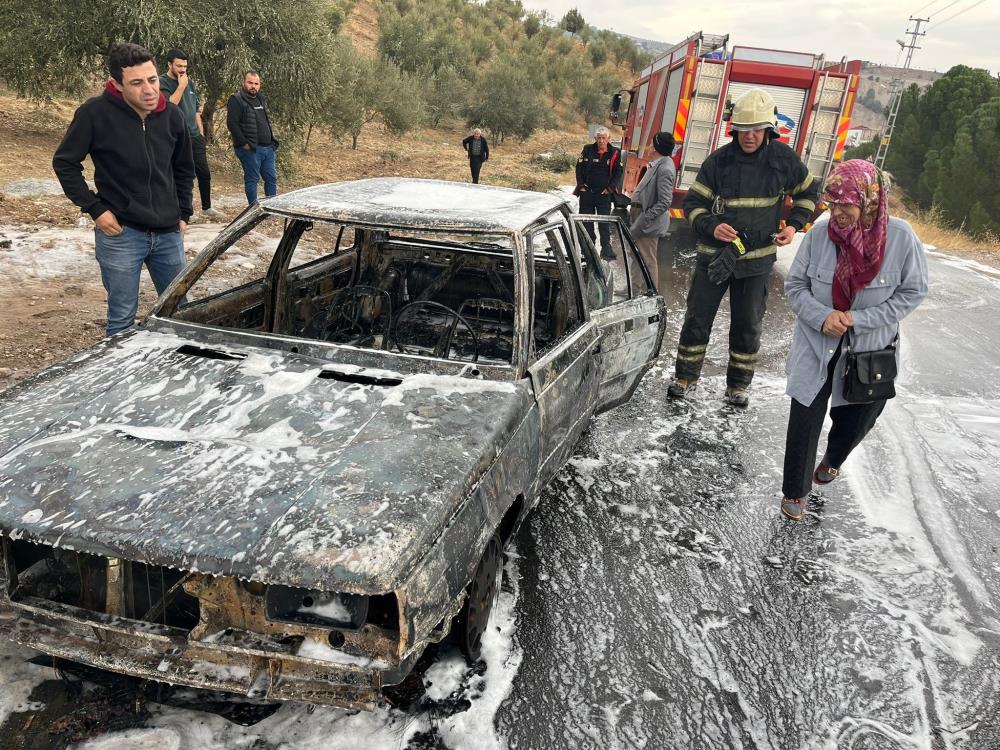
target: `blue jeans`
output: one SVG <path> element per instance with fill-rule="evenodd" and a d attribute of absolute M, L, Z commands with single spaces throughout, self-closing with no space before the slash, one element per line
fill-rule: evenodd
<path fill-rule="evenodd" d="M 137 311 L 141 268 L 145 264 L 159 295 L 164 291 L 184 267 L 186 263 L 181 232 L 152 232 L 142 231 L 126 226 L 120 234 L 110 237 L 95 228 L 96 257 L 100 266 L 103 285 L 108 293 L 107 335 L 111 336 L 133 325 Z"/>
<path fill-rule="evenodd" d="M 234 149 L 243 169 L 244 177 L 245 191 L 249 205 L 253 205 L 257 200 L 257 194 L 258 182 L 263 178 L 266 198 L 277 195 L 277 179 L 275 161 L 275 150 L 273 145 L 261 147 L 259 146 L 252 149 L 238 148 Z"/>

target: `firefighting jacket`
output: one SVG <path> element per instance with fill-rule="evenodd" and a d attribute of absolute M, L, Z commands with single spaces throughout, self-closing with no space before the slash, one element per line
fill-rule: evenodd
<path fill-rule="evenodd" d="M 746 154 L 735 140 L 711 153 L 702 165 L 683 202 L 683 209 L 696 234 L 699 264 L 707 265 L 718 251 L 727 244 L 715 238 L 713 232 L 719 224 L 726 223 L 744 234 L 747 252 L 738 258 L 734 277 L 743 278 L 769 272 L 776 259 L 777 248 L 771 236 L 779 230 L 782 211 L 786 196 L 791 197 L 793 203 L 786 223 L 800 230 L 808 223 L 817 205 L 820 186 L 801 160 L 790 147 L 778 141 L 767 142 L 752 154 Z"/>
<path fill-rule="evenodd" d="M 611 192 L 619 192 L 622 178 L 622 167 L 619 149 L 609 144 L 604 154 L 599 156 L 596 144 L 591 143 L 584 147 L 576 165 L 577 194 L 581 188 L 585 188 L 589 192 L 599 194 L 607 189 Z"/>

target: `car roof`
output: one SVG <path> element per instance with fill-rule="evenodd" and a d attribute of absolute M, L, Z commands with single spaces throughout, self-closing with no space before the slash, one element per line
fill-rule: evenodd
<path fill-rule="evenodd" d="M 265 199 L 260 203 L 264 211 L 284 215 L 384 227 L 459 230 L 474 232 L 519 232 L 564 204 L 564 198 L 551 194 L 439 180 L 386 177 L 317 185 Z"/>

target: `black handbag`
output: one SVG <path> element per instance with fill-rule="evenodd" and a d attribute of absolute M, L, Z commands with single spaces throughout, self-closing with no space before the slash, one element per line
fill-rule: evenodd
<path fill-rule="evenodd" d="M 853 350 L 851 328 L 845 336 L 846 342 L 843 398 L 850 403 L 861 403 L 894 398 L 896 394 L 894 384 L 897 373 L 896 348 L 899 338 L 898 331 L 890 345 L 883 349 L 873 351 L 857 352 Z"/>

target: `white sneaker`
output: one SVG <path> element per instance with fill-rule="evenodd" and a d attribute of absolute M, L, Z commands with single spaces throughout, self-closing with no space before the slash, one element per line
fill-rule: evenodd
<path fill-rule="evenodd" d="M 224 219 L 223 214 L 218 210 L 213 207 L 205 209 L 201 212 L 201 215 L 206 218 L 215 220 Z"/>

